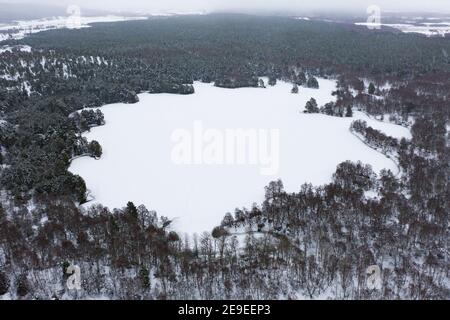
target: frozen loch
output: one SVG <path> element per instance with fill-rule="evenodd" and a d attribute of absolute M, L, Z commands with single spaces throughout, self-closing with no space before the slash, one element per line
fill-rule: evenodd
<path fill-rule="evenodd" d="M 144 204 L 149 209 L 175 220 L 173 226 L 176 230 L 189 233 L 208 231 L 220 223 L 226 212 L 233 212 L 236 207 L 250 207 L 255 202 L 259 204 L 264 199 L 264 187 L 271 181 L 281 178 L 287 191 L 294 192 L 305 182 L 317 185 L 329 182 L 338 164 L 346 160 L 361 161 L 372 165 L 375 173 L 385 168 L 397 171 L 395 163 L 378 152 L 369 148 L 349 132 L 350 122 L 362 117 L 372 126 L 396 138 L 409 137 L 409 131 L 402 127 L 369 119 L 356 111 L 353 118 L 340 118 L 317 114 L 303 114 L 304 106 L 311 97 L 315 98 L 319 106 L 335 99 L 331 94 L 335 87 L 335 81 L 319 79 L 320 89 L 309 89 L 301 87 L 299 94 L 291 94 L 292 84 L 280 82 L 274 87 L 260 88 L 225 89 L 215 87 L 211 84 L 195 83 L 195 94 L 185 96 L 169 94 L 141 94 L 139 104 L 113 104 L 102 107 L 106 122 L 105 126 L 94 128 L 85 135 L 87 139 L 99 141 L 103 148 L 103 155 L 100 160 L 84 157 L 73 161 L 70 171 L 83 177 L 95 201 L 111 208 L 124 207 L 129 200 L 137 205 Z M 254 141 L 253 148 L 243 159 L 239 159 L 239 143 L 233 145 L 230 141 L 232 133 L 245 132 L 249 141 Z"/>

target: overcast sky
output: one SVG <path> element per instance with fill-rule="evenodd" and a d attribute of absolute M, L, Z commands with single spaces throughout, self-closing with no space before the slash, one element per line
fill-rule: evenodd
<path fill-rule="evenodd" d="M 81 8 L 100 9 L 111 11 L 141 11 L 154 12 L 177 11 L 205 11 L 209 12 L 214 11 L 235 10 L 250 11 L 254 9 L 259 10 L 275 10 L 279 11 L 286 10 L 304 11 L 319 10 L 325 10 L 329 11 L 340 10 L 349 10 L 364 13 L 366 9 L 369 5 L 378 5 L 384 11 L 421 11 L 450 12 L 450 0 L 306 0 L 199 0 L 32 0 L 0 0 L 0 2 L 25 3 L 41 4 L 64 6 L 71 4 L 78 4 Z"/>

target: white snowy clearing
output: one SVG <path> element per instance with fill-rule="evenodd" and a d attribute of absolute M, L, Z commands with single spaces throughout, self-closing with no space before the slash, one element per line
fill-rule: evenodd
<path fill-rule="evenodd" d="M 365 26 L 375 28 L 383 26 L 394 28 L 399 30 L 404 33 L 417 33 L 422 34 L 428 37 L 437 36 L 445 37 L 447 33 L 450 34 L 450 22 L 430 23 L 411 24 L 405 23 L 387 24 L 389 23 L 383 24 L 372 23 L 362 22 L 358 22 L 354 25 Z"/>
<path fill-rule="evenodd" d="M 29 54 L 32 50 L 31 47 L 27 45 L 17 45 L 13 46 L 0 46 L 0 54 L 7 52 L 13 53 L 11 52 L 15 51 L 28 52 Z"/>
<path fill-rule="evenodd" d="M 233 212 L 236 207 L 250 207 L 254 202 L 259 203 L 264 199 L 264 187 L 271 181 L 281 178 L 288 192 L 298 191 L 303 183 L 309 182 L 318 185 L 330 182 L 337 165 L 346 160 L 359 161 L 371 164 L 377 173 L 384 168 L 397 172 L 396 163 L 370 148 L 349 132 L 351 122 L 359 118 L 367 121 L 369 125 L 397 138 L 410 137 L 409 131 L 402 127 L 369 119 L 363 113 L 355 112 L 354 118 L 340 118 L 317 114 L 302 114 L 305 104 L 311 97 L 315 98 L 320 106 L 334 99 L 331 93 L 335 88 L 335 81 L 319 79 L 320 90 L 300 87 L 300 94 L 290 94 L 292 84 L 280 82 L 274 87 L 260 88 L 224 89 L 215 87 L 211 84 L 195 83 L 195 94 L 185 96 L 168 94 L 141 94 L 139 104 L 114 104 L 101 107 L 107 124 L 93 129 L 84 136 L 89 140 L 98 140 L 103 148 L 103 155 L 99 161 L 88 157 L 74 159 L 70 171 L 83 177 L 96 200 L 86 205 L 100 203 L 111 208 L 124 207 L 128 201 L 133 201 L 136 205 L 145 204 L 147 208 L 173 219 L 175 230 L 189 233 L 211 231 L 213 227 L 219 225 L 226 212 Z M 172 161 L 171 153 L 175 144 L 172 140 L 174 130 L 185 129 L 191 132 L 200 120 L 204 129 L 236 129 L 279 130 L 279 172 L 272 176 L 262 175 L 258 165 L 178 165 Z"/>
<path fill-rule="evenodd" d="M 11 24 L 0 24 L 0 42 L 6 40 L 16 40 L 21 39 L 30 34 L 55 29 L 61 29 L 66 28 L 73 29 L 77 29 L 90 27 L 90 24 L 102 22 L 117 22 L 133 20 L 140 20 L 147 19 L 147 17 L 129 17 L 123 16 L 109 15 L 107 16 L 99 16 L 95 17 L 83 16 L 65 16 L 40 19 L 30 20 L 24 20 L 16 21 Z"/>

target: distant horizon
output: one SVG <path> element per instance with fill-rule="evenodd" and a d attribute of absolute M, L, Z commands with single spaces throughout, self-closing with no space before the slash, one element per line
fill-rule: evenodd
<path fill-rule="evenodd" d="M 218 13 L 231 13 L 277 15 L 353 15 L 367 16 L 366 8 L 373 4 L 350 1 L 343 1 L 338 5 L 331 3 L 324 5 L 328 0 L 317 0 L 314 5 L 288 5 L 285 0 L 280 0 L 275 3 L 268 1 L 264 3 L 257 3 L 252 0 L 248 1 L 240 1 L 246 5 L 236 3 L 237 1 L 227 1 L 227 5 L 220 0 L 210 1 L 198 0 L 186 1 L 170 0 L 163 3 L 156 1 L 149 3 L 138 0 L 130 0 L 125 3 L 121 0 L 111 1 L 107 4 L 101 0 L 94 3 L 83 0 L 63 1 L 43 0 L 38 1 L 22 0 L 0 0 L 0 5 L 14 7 L 13 13 L 27 14 L 39 7 L 44 11 L 53 9 L 57 11 L 61 10 L 61 14 L 65 13 L 65 9 L 70 5 L 77 5 L 88 14 L 98 13 L 125 14 L 137 14 L 178 13 L 182 14 L 195 13 L 213 14 Z M 450 15 L 450 5 L 446 4 L 442 0 L 428 1 L 426 7 L 418 7 L 418 1 L 405 1 L 403 6 L 387 4 L 382 0 L 372 5 L 378 5 L 384 14 L 403 14 L 407 15 L 418 14 Z M 8 9 L 3 8 L 3 16 L 8 13 Z M 23 11 L 17 8 L 23 6 Z"/>

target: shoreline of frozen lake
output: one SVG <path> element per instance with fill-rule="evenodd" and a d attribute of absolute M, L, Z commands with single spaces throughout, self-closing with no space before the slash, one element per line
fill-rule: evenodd
<path fill-rule="evenodd" d="M 371 126 L 397 138 L 410 137 L 409 131 L 403 127 L 370 119 L 361 112 L 354 112 L 354 118 L 340 118 L 317 114 L 302 114 L 307 101 L 313 96 L 320 106 L 335 99 L 331 94 L 337 84 L 331 80 L 319 79 L 320 90 L 300 87 L 300 94 L 290 94 L 293 85 L 279 81 L 275 87 L 230 89 L 217 88 L 211 84 L 195 83 L 196 94 L 191 95 L 155 94 L 139 94 L 140 102 L 133 104 L 112 104 L 100 108 L 105 115 L 106 125 L 94 128 L 84 135 L 88 140 L 98 140 L 103 148 L 103 156 L 99 161 L 86 157 L 73 160 L 70 171 L 83 177 L 96 202 L 112 208 L 124 207 L 129 200 L 137 205 L 144 204 L 150 210 L 156 210 L 158 214 L 173 218 L 175 230 L 189 233 L 211 231 L 213 227 L 219 225 L 226 212 L 233 212 L 236 207 L 250 207 L 254 203 L 260 204 L 264 197 L 264 188 L 271 181 L 281 178 L 288 193 L 298 191 L 303 183 L 321 185 L 329 182 L 338 164 L 347 160 L 369 163 L 377 173 L 384 168 L 396 170 L 395 164 L 391 160 L 367 146 L 349 132 L 350 123 L 357 119 L 364 119 Z M 253 165 L 176 165 L 171 158 L 173 143 L 171 139 L 174 130 L 191 128 L 196 121 L 201 121 L 205 128 L 213 128 L 218 130 L 233 129 L 278 129 L 280 134 L 279 173 L 273 176 L 261 175 L 259 168 Z"/>

